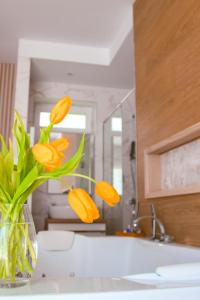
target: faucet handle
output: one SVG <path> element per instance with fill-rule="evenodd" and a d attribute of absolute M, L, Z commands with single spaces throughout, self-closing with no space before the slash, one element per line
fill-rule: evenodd
<path fill-rule="evenodd" d="M 151 214 L 153 218 L 156 218 L 156 212 L 154 204 L 150 204 Z"/>
<path fill-rule="evenodd" d="M 142 231 L 139 225 L 137 220 L 134 220 L 132 226 L 132 232 L 140 234 Z"/>
<path fill-rule="evenodd" d="M 167 243 L 169 243 L 173 241 L 174 239 L 174 237 L 166 234 L 162 235 L 160 237 L 160 242 Z"/>

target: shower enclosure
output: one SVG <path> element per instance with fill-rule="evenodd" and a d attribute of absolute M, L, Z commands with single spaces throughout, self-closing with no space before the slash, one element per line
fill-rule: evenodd
<path fill-rule="evenodd" d="M 138 208 L 136 193 L 136 161 L 135 146 L 136 142 L 135 127 L 135 106 L 134 108 L 135 94 L 133 89 L 124 98 L 115 109 L 105 120 L 103 124 L 103 132 L 104 138 L 103 161 L 104 179 L 112 183 L 121 196 L 121 202 L 115 208 L 111 208 L 104 204 L 103 209 L 104 217 L 106 221 L 108 234 L 113 234 L 117 231 L 125 229 L 131 225 L 133 218 L 137 216 Z"/>

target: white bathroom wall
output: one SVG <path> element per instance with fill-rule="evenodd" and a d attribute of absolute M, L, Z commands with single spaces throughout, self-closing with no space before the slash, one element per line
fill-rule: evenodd
<path fill-rule="evenodd" d="M 37 103 L 52 103 L 65 95 L 69 95 L 73 99 L 74 103 L 92 105 L 96 107 L 96 114 L 95 118 L 96 120 L 94 128 L 95 140 L 95 176 L 96 180 L 101 180 L 103 176 L 103 120 L 107 117 L 109 113 L 113 111 L 116 106 L 128 92 L 128 90 L 122 89 L 98 87 L 81 85 L 74 85 L 65 83 L 43 82 L 31 82 L 30 88 L 29 125 L 34 125 L 34 108 Z M 42 186 L 33 196 L 33 213 L 37 228 L 38 229 L 44 229 L 44 221 L 48 214 L 48 207 L 50 203 L 61 203 L 66 203 L 66 196 L 60 195 L 53 195 L 47 194 L 47 186 Z M 98 206 L 102 206 L 102 201 L 97 198 L 96 201 Z"/>
<path fill-rule="evenodd" d="M 30 76 L 30 72 L 31 62 L 30 58 L 26 57 L 18 56 L 17 65 L 16 81 L 15 96 L 15 110 L 17 110 L 21 117 L 24 123 L 25 129 L 27 126 L 28 117 L 29 105 L 29 94 Z"/>

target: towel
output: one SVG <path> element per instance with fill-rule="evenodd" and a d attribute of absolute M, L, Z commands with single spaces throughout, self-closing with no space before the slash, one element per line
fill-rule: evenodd
<path fill-rule="evenodd" d="M 40 249 L 47 251 L 65 251 L 71 249 L 73 244 L 75 232 L 65 231 L 40 231 L 37 236 Z"/>
<path fill-rule="evenodd" d="M 197 263 L 188 263 L 172 265 L 165 266 L 159 267 L 156 270 L 156 274 L 162 278 L 164 279 L 177 280 L 183 280 L 188 279 L 186 280 L 193 279 L 200 279 L 200 262 L 195 262 Z"/>

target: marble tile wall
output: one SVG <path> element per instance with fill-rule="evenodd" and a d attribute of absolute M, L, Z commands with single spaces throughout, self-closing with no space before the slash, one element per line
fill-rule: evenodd
<path fill-rule="evenodd" d="M 54 103 L 58 99 L 64 95 L 68 95 L 76 102 L 96 105 L 96 123 L 94 127 L 95 141 L 95 177 L 97 180 L 101 180 L 103 176 L 103 165 L 102 161 L 103 157 L 103 120 L 107 117 L 109 113 L 113 111 L 116 106 L 128 92 L 128 90 L 109 88 L 66 84 L 62 83 L 42 82 L 31 82 L 30 88 L 29 121 L 29 126 L 34 124 L 34 108 L 36 103 Z M 42 230 L 44 227 L 44 221 L 48 214 L 48 207 L 50 203 L 58 203 L 63 204 L 67 202 L 64 195 L 51 195 L 47 193 L 47 184 L 42 187 L 40 187 L 38 191 L 33 194 L 33 213 L 37 228 L 37 230 Z M 96 198 L 97 205 L 101 207 L 103 202 L 100 199 Z"/>
<path fill-rule="evenodd" d="M 132 141 L 136 141 L 136 137 L 135 114 L 135 93 L 127 99 L 122 106 L 123 129 L 123 136 L 122 134 L 123 142 L 123 200 L 123 205 L 122 209 L 123 219 L 123 228 L 127 228 L 130 223 L 132 219 L 132 212 L 133 208 L 130 204 L 130 200 L 134 197 L 136 198 L 136 188 L 134 185 L 133 180 L 136 180 L 136 160 L 130 160 L 131 145 Z M 135 178 L 132 178 L 132 171 L 133 169 L 133 174 Z"/>
<path fill-rule="evenodd" d="M 161 155 L 161 188 L 165 190 L 169 190 L 175 188 L 185 187 L 197 184 L 199 184 L 200 180 L 200 139 L 196 140 L 176 148 L 165 153 Z"/>
<path fill-rule="evenodd" d="M 20 114 L 23 120 L 25 127 L 27 127 L 28 119 L 29 98 L 29 93 L 30 73 L 30 58 L 23 57 L 19 56 L 18 58 L 17 65 L 16 83 L 15 96 L 15 108 Z"/>

